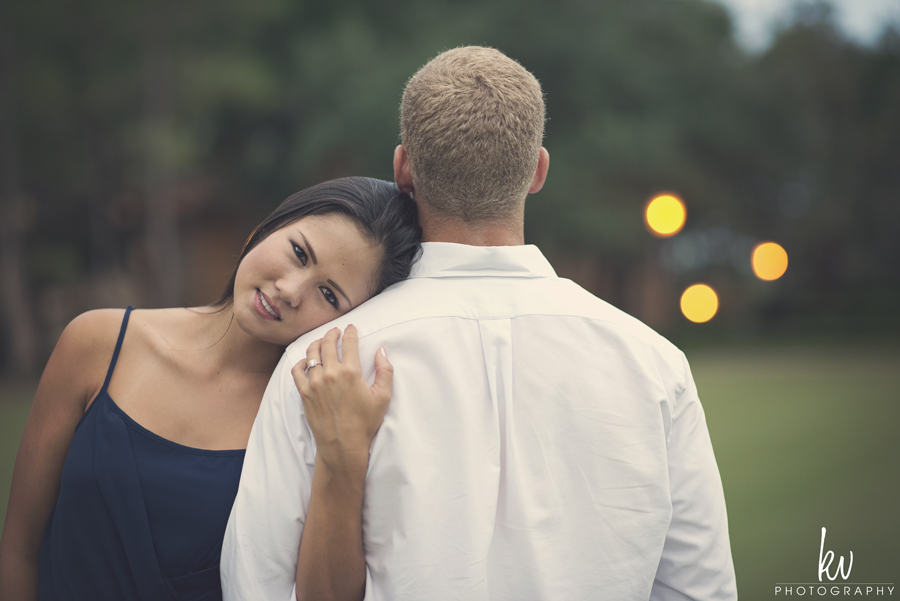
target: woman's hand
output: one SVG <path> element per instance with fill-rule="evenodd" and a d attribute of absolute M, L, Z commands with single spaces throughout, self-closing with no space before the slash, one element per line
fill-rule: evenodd
<path fill-rule="evenodd" d="M 344 333 L 342 360 L 338 358 L 337 343 L 341 335 L 340 328 L 331 329 L 323 338 L 312 343 L 307 351 L 307 358 L 297 363 L 291 371 L 301 396 L 306 417 L 315 439 L 318 459 L 326 465 L 331 473 L 337 474 L 342 472 L 365 473 L 370 445 L 382 422 L 390 401 L 392 386 L 393 368 L 387 359 L 383 346 L 376 354 L 375 361 L 376 375 L 374 384 L 369 386 L 363 378 L 359 357 L 357 328 L 349 324 Z M 307 370 L 307 366 L 313 361 L 319 362 Z"/>
<path fill-rule="evenodd" d="M 363 379 L 358 350 L 358 330 L 350 324 L 344 332 L 342 361 L 338 359 L 337 342 L 341 334 L 338 328 L 331 329 L 324 338 L 311 344 L 306 357 L 292 368 L 292 374 L 301 396 L 307 421 L 315 438 L 316 454 L 311 491 L 298 557 L 296 580 L 297 600 L 362 600 L 365 593 L 366 570 L 362 538 L 362 512 L 365 480 L 370 445 L 384 418 L 391 396 L 393 369 L 381 347 L 375 357 L 376 377 L 372 387 Z"/>

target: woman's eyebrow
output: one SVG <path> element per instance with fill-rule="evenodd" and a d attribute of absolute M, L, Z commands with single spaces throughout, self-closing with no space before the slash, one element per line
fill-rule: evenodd
<path fill-rule="evenodd" d="M 330 279 L 326 280 L 326 281 L 334 287 L 345 298 L 350 306 L 351 310 L 353 307 L 353 305 L 349 298 L 340 287 L 340 286 Z"/>
<path fill-rule="evenodd" d="M 307 248 L 307 251 L 313 263 L 317 265 L 317 259 L 314 251 L 312 247 L 303 233 L 298 229 L 299 234 Z"/>

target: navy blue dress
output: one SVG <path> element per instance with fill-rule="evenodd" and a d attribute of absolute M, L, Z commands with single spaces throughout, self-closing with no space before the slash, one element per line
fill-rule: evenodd
<path fill-rule="evenodd" d="M 237 490 L 245 450 L 201 450 L 171 442 L 142 427 L 117 406 L 107 391 L 123 341 L 132 307 L 128 307 L 103 387 L 78 424 L 63 468 L 59 497 L 45 529 L 41 547 L 39 600 L 44 601 L 94 600 L 187 601 L 221 600 L 219 562 L 224 531 Z"/>

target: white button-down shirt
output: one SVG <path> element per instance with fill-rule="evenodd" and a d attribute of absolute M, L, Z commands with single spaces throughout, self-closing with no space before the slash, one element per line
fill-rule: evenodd
<path fill-rule="evenodd" d="M 288 348 L 268 386 L 248 444 L 240 486 L 225 536 L 221 568 L 225 600 L 289 600 L 313 477 L 315 446 L 289 369 L 304 357 L 308 345 L 331 327 L 354 323 L 360 331 L 360 354 L 371 383 L 374 352 L 383 345 L 396 372 L 390 407 L 371 448 L 363 511 L 367 600 L 557 600 L 737 599 L 723 492 L 701 404 L 684 354 L 645 325 L 557 275 L 535 246 L 481 247 L 428 242 L 409 279 L 394 286 L 335 322 L 306 334 Z"/>

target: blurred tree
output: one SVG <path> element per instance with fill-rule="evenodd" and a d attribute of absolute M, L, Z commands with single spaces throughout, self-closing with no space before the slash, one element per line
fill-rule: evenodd
<path fill-rule="evenodd" d="M 9 353 L 9 362 L 15 373 L 20 376 L 29 375 L 34 371 L 37 358 L 37 338 L 33 320 L 32 300 L 25 271 L 23 239 L 26 217 L 21 179 L 19 151 L 19 138 L 16 107 L 17 91 L 16 49 L 14 31 L 10 24 L 12 18 L 6 0 L 0 0 L 0 288 L 4 312 L 3 329 L 9 332 L 9 343 L 4 351 Z"/>
<path fill-rule="evenodd" d="M 181 3 L 158 1 L 144 3 L 141 21 L 143 88 L 144 187 L 147 256 L 156 297 L 151 301 L 160 306 L 180 305 L 183 301 L 182 252 L 174 185 L 176 167 L 173 155 L 172 140 L 176 135 L 175 66 L 174 62 L 175 26 L 180 19 Z"/>
<path fill-rule="evenodd" d="M 797 293 L 785 301 L 795 308 L 785 315 L 800 313 L 844 315 L 849 327 L 880 329 L 896 322 L 884 301 L 900 301 L 900 254 L 895 236 L 900 223 L 897 199 L 900 191 L 900 130 L 896 107 L 900 105 L 900 56 L 885 44 L 871 49 L 858 47 L 842 37 L 834 24 L 832 11 L 826 3 L 799 4 L 793 26 L 781 32 L 770 49 L 755 66 L 767 118 L 764 124 L 772 140 L 768 146 L 770 160 L 758 174 L 755 195 L 757 214 L 771 234 L 788 243 Z"/>
<path fill-rule="evenodd" d="M 5 207 L 15 198 L 33 198 L 36 227 L 13 229 L 4 217 L 5 248 L 18 247 L 21 284 L 4 290 L 28 291 L 43 339 L 51 342 L 64 322 L 80 311 L 119 298 L 144 306 L 183 303 L 199 269 L 214 269 L 196 262 L 196 231 L 217 228 L 245 232 L 284 196 L 322 179 L 358 173 L 391 179 L 391 153 L 398 140 L 398 108 L 404 82 L 420 66 L 443 49 L 466 44 L 491 45 L 518 59 L 540 78 L 548 99 L 547 143 L 554 165 L 543 193 L 528 200 L 526 238 L 548 251 L 562 270 L 609 300 L 666 330 L 680 288 L 703 279 L 723 289 L 721 315 L 708 326 L 766 331 L 791 324 L 808 330 L 882 326 L 900 300 L 900 112 L 900 35 L 890 29 L 872 49 L 852 44 L 840 34 L 825 3 L 803 3 L 766 52 L 749 56 L 736 45 L 727 11 L 709 0 L 492 0 L 336 0 L 332 2 L 160 0 L 134 6 L 106 0 L 35 0 L 14 5 L 18 88 L 4 94 L 3 186 Z M 644 202 L 660 190 L 678 193 L 688 205 L 688 225 L 674 240 L 661 242 L 646 235 L 641 218 Z M 776 239 L 789 251 L 791 266 L 780 281 L 762 286 L 749 271 L 749 248 L 763 239 Z"/>

